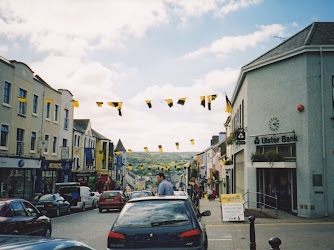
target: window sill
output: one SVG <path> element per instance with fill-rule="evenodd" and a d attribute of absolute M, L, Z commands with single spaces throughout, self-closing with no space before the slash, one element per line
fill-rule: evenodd
<path fill-rule="evenodd" d="M 43 155 L 49 155 L 49 153 L 47 152 L 43 152 Z"/>
<path fill-rule="evenodd" d="M 36 150 L 30 150 L 30 154 L 35 154 L 36 152 Z"/>
<path fill-rule="evenodd" d="M 26 118 L 26 114 L 22 114 L 18 113 L 18 117 L 19 116 Z"/>
<path fill-rule="evenodd" d="M 50 122 L 50 119 L 46 118 L 44 119 L 49 122 Z"/>
<path fill-rule="evenodd" d="M 52 153 L 52 156 L 57 156 L 57 154 L 56 153 Z"/>
<path fill-rule="evenodd" d="M 8 151 L 8 147 L 0 146 L 0 150 Z"/>
<path fill-rule="evenodd" d="M 54 121 L 55 124 L 59 124 L 59 122 L 58 121 Z"/>
<path fill-rule="evenodd" d="M 9 104 L 3 102 L 2 105 L 5 107 L 10 108 L 13 107 Z"/>
<path fill-rule="evenodd" d="M 32 116 L 37 117 L 38 117 L 38 114 L 36 113 L 32 113 Z"/>

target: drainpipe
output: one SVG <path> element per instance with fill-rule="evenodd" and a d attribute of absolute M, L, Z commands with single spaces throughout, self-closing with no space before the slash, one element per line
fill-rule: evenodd
<path fill-rule="evenodd" d="M 321 86 L 321 109 L 322 133 L 322 157 L 323 173 L 323 177 L 324 183 L 323 181 L 324 195 L 325 217 L 326 216 L 328 216 L 328 210 L 327 191 L 327 174 L 326 161 L 326 157 L 325 130 L 325 123 L 324 104 L 324 86 L 323 67 L 323 50 L 321 46 L 320 49 L 320 62 L 321 70 L 320 74 Z"/>

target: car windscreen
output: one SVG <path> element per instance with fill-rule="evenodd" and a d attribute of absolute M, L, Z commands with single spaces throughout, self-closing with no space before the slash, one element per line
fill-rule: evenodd
<path fill-rule="evenodd" d="M 119 195 L 119 193 L 117 192 L 104 192 L 102 195 L 103 198 L 114 197 L 118 197 Z"/>
<path fill-rule="evenodd" d="M 150 201 L 130 202 L 124 208 L 122 213 L 117 221 L 117 225 L 121 227 L 149 227 L 172 226 L 178 226 L 190 223 L 190 212 L 186 205 L 186 201 L 182 200 L 152 200 Z"/>
<path fill-rule="evenodd" d="M 54 196 L 51 194 L 48 194 L 41 196 L 42 197 L 38 200 L 43 201 L 53 201 L 54 200 Z"/>

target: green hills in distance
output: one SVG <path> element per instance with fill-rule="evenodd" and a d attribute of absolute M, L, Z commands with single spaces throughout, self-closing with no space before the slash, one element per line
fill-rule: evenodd
<path fill-rule="evenodd" d="M 143 176 L 150 175 L 150 173 L 154 173 L 161 171 L 161 167 L 165 167 L 163 172 L 168 171 L 166 168 L 168 166 L 170 167 L 170 171 L 176 171 L 175 166 L 180 166 L 183 170 L 183 165 L 188 163 L 192 158 L 198 154 L 195 152 L 162 152 L 164 153 L 156 152 L 135 152 L 131 154 L 127 154 L 127 164 L 131 164 L 133 168 L 131 171 L 138 175 Z M 141 165 L 143 165 L 143 169 L 139 169 Z M 151 170 L 148 170 L 148 166 L 151 166 Z M 156 169 L 160 166 L 160 170 Z"/>

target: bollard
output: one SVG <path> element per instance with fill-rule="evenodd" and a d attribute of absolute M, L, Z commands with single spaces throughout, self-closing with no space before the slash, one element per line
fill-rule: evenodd
<path fill-rule="evenodd" d="M 248 218 L 250 222 L 250 250 L 256 250 L 255 234 L 255 229 L 254 225 L 255 217 L 253 216 L 251 216 Z"/>
<path fill-rule="evenodd" d="M 271 246 L 271 250 L 280 250 L 279 245 L 280 247 L 281 241 L 279 238 L 273 237 L 269 239 L 269 243 Z"/>

